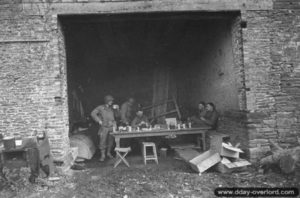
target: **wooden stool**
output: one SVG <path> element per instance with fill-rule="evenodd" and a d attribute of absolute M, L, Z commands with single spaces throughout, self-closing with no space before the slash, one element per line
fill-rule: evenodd
<path fill-rule="evenodd" d="M 155 143 L 151 142 L 144 142 L 142 143 L 143 145 L 143 152 L 144 164 L 146 165 L 147 160 L 155 160 L 155 161 L 158 165 L 158 160 L 157 155 Z M 152 147 L 153 153 L 153 155 L 147 155 L 147 147 Z"/>
<path fill-rule="evenodd" d="M 129 168 L 130 166 L 128 162 L 125 158 L 127 154 L 131 151 L 131 148 L 129 147 L 126 148 L 115 148 L 116 155 L 117 159 L 114 165 L 114 168 L 116 168 L 120 163 L 121 162 L 123 161 Z"/>

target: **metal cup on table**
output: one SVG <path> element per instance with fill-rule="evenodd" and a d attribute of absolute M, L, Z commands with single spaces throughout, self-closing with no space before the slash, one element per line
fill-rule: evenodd
<path fill-rule="evenodd" d="M 181 129 L 181 125 L 179 124 L 177 124 L 177 128 L 180 129 Z"/>
<path fill-rule="evenodd" d="M 112 108 L 116 110 L 117 109 L 119 109 L 119 105 L 115 104 L 113 104 Z"/>

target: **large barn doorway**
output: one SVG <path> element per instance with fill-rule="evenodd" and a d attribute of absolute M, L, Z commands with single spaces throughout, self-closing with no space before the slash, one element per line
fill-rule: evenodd
<path fill-rule="evenodd" d="M 93 15 L 74 15 L 60 16 L 66 43 L 70 126 L 89 115 L 93 108 L 103 103 L 103 97 L 107 94 L 114 95 L 116 103 L 120 104 L 131 96 L 144 106 L 151 105 L 156 97 L 175 97 L 182 113 L 182 120 L 192 114 L 199 101 L 214 102 L 221 113 L 231 109 L 240 110 L 243 97 L 241 92 L 243 77 L 240 37 L 240 27 L 237 19 L 241 17 L 239 12 L 191 12 L 187 13 L 181 12 L 173 12 L 171 13 L 148 13 Z"/>

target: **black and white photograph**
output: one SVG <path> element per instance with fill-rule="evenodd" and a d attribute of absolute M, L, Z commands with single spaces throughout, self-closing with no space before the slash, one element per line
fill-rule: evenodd
<path fill-rule="evenodd" d="M 0 0 L 0 198 L 162 198 L 299 197 L 300 183 L 300 0 Z"/>

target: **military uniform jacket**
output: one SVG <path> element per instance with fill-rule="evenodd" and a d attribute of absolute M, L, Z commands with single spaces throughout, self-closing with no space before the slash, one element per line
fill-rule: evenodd
<path fill-rule="evenodd" d="M 113 112 L 112 108 L 107 106 L 108 105 L 100 105 L 93 110 L 91 114 L 92 118 L 97 122 L 102 121 L 102 127 L 113 127 L 115 124 L 114 112 Z"/>

